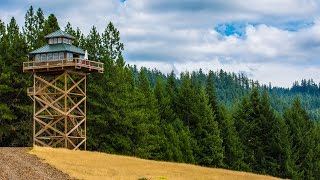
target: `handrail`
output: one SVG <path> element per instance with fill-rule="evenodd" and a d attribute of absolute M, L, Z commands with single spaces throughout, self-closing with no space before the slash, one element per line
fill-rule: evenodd
<path fill-rule="evenodd" d="M 42 68 L 59 67 L 70 66 L 83 67 L 96 70 L 103 71 L 104 69 L 104 63 L 95 61 L 87 60 L 78 58 L 75 58 L 71 59 L 54 60 L 40 61 L 35 61 L 23 62 L 23 68 L 24 70 Z"/>

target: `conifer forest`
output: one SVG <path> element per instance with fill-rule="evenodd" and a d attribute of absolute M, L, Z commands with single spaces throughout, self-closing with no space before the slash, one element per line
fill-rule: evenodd
<path fill-rule="evenodd" d="M 88 51 L 90 60 L 96 60 L 104 63 L 105 67 L 104 74 L 90 74 L 87 81 L 87 150 L 133 156 L 149 159 L 188 163 L 211 167 L 215 167 L 266 174 L 282 178 L 299 179 L 320 179 L 320 85 L 310 79 L 293 82 L 290 88 L 275 87 L 262 84 L 249 78 L 243 74 L 239 74 L 213 70 L 205 73 L 201 70 L 177 74 L 173 73 L 165 74 L 156 69 L 140 68 L 126 63 L 122 53 L 125 47 L 120 38 L 120 33 L 111 22 L 106 22 L 106 26 L 103 32 L 99 32 L 94 25 L 88 34 L 83 34 L 80 28 L 73 27 L 70 22 L 64 27 L 60 27 L 57 19 L 54 14 L 45 15 L 41 9 L 35 9 L 31 6 L 26 13 L 24 27 L 19 27 L 14 16 L 8 24 L 0 20 L 0 146 L 32 146 L 32 101 L 27 95 L 26 88 L 32 86 L 31 75 L 22 72 L 23 61 L 27 61 L 28 53 L 46 44 L 44 36 L 59 29 L 73 35 L 77 39 L 72 44 Z"/>

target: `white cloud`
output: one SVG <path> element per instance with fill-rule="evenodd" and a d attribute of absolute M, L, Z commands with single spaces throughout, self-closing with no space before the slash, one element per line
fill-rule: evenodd
<path fill-rule="evenodd" d="M 4 10 L 0 8 L 0 19 L 4 22 L 8 24 L 10 21 L 12 17 L 16 17 L 15 18 L 18 24 L 23 24 L 24 22 L 22 18 L 20 17 L 24 17 L 24 13 L 21 9 L 17 9 L 10 11 Z"/>
<path fill-rule="evenodd" d="M 128 0 L 123 3 L 117 0 L 107 1 L 93 0 L 89 2 L 82 0 L 78 1 L 72 0 L 67 2 L 62 0 L 53 1 L 47 0 L 28 0 L 27 5 L 36 4 L 35 8 L 42 7 L 46 15 L 54 12 L 63 28 L 69 20 L 73 26 L 79 27 L 84 33 L 88 33 L 93 24 L 102 32 L 108 22 L 112 21 L 120 31 L 122 39 L 125 45 L 125 57 L 128 62 L 149 67 L 155 67 L 169 73 L 174 68 L 178 71 L 200 69 L 215 69 L 222 68 L 227 71 L 246 72 L 253 78 L 265 83 L 271 82 L 276 85 L 291 85 L 292 81 L 304 78 L 312 78 L 320 80 L 316 70 L 320 65 L 317 61 L 320 50 L 320 2 L 316 0 L 249 0 L 245 1 L 241 0 L 204 0 L 200 1 L 190 0 Z M 222 23 L 231 23 L 240 22 L 245 25 L 245 34 L 242 38 L 236 35 L 224 36 L 214 30 L 215 25 Z M 15 6 L 9 9 L 0 8 L 0 18 L 5 20 L 12 15 L 20 19 L 21 25 L 24 17 L 21 13 L 27 10 Z M 313 22 L 313 23 L 295 31 L 289 31 L 282 28 L 286 23 L 293 22 L 291 26 L 299 26 L 294 23 Z"/>

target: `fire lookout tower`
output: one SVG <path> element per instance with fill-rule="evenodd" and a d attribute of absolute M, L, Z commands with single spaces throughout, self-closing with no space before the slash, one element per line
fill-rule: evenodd
<path fill-rule="evenodd" d="M 44 37 L 48 40 L 48 44 L 29 53 L 29 61 L 23 63 L 23 71 L 29 73 L 33 73 L 33 87 L 28 88 L 27 92 L 33 101 L 33 145 L 55 147 L 62 147 L 70 149 L 86 149 L 86 74 L 97 72 L 102 73 L 104 70 L 104 63 L 88 60 L 87 55 L 85 51 L 71 44 L 74 37 L 60 30 L 59 30 Z"/>

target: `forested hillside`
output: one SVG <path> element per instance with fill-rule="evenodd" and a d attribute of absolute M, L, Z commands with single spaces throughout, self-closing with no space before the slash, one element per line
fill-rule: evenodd
<path fill-rule="evenodd" d="M 214 79 L 214 84 L 216 88 L 217 97 L 219 102 L 223 103 L 226 107 L 231 108 L 232 105 L 250 92 L 253 84 L 261 91 L 266 90 L 271 97 L 271 105 L 276 111 L 280 112 L 284 112 L 285 109 L 292 104 L 295 98 L 299 98 L 303 107 L 306 109 L 309 115 L 313 120 L 317 121 L 320 117 L 320 84 L 316 84 L 312 78 L 308 80 L 304 79 L 299 82 L 298 81 L 294 82 L 291 88 L 276 87 L 272 87 L 272 84 L 266 85 L 262 84 L 262 85 L 258 82 L 251 79 L 242 74 L 230 73 L 221 70 L 213 73 Z M 167 76 L 156 69 L 148 69 L 144 67 L 141 70 L 145 71 L 153 89 L 157 78 L 161 78 L 162 80 L 166 80 Z M 198 71 L 193 71 L 191 74 L 192 78 L 197 81 L 204 86 L 208 77 L 201 69 Z M 139 71 L 136 66 L 132 66 L 131 69 L 134 74 L 134 77 L 137 79 Z M 180 84 L 180 79 L 177 77 L 177 83 Z"/>
<path fill-rule="evenodd" d="M 88 149 L 112 153 L 136 156 L 144 158 L 188 163 L 268 174 L 284 178 L 303 179 L 320 179 L 320 127 L 316 120 L 320 117 L 319 112 L 319 86 L 311 80 L 304 80 L 300 83 L 295 82 L 291 89 L 281 88 L 262 85 L 240 74 L 228 73 L 223 71 L 204 73 L 200 70 L 196 72 L 184 72 L 179 75 L 172 73 L 165 75 L 156 70 L 138 69 L 134 66 L 127 65 L 122 55 L 124 47 L 120 40 L 120 33 L 110 21 L 103 32 L 98 32 L 94 25 L 88 35 L 84 35 L 79 28 L 74 28 L 70 23 L 63 29 L 77 38 L 73 44 L 89 51 L 89 59 L 100 61 L 105 64 L 105 72 L 101 74 L 92 74 L 88 76 L 87 87 L 87 141 Z M 31 6 L 25 17 L 25 25 L 20 29 L 13 17 L 8 25 L 0 21 L 0 146 L 31 146 L 32 140 L 32 100 L 26 96 L 26 88 L 32 85 L 31 75 L 22 73 L 22 62 L 26 60 L 29 52 L 46 44 L 44 36 L 60 28 L 56 17 L 52 14 L 46 17 L 40 8 L 35 11 Z"/>

